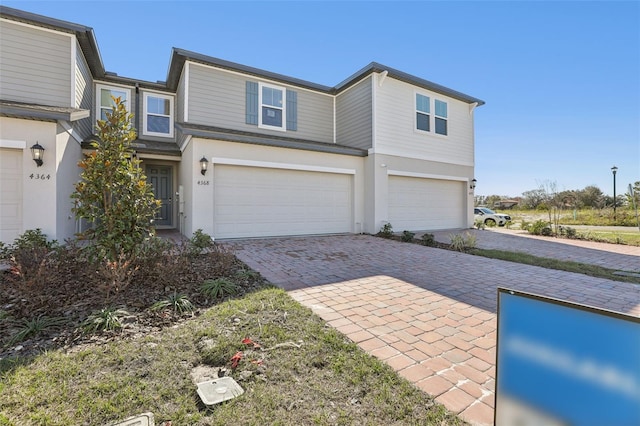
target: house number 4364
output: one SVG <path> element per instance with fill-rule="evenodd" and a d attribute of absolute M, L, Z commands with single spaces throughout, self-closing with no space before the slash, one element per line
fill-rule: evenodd
<path fill-rule="evenodd" d="M 49 180 L 50 178 L 50 174 L 32 174 L 28 177 L 30 177 L 30 179 L 39 180 Z"/>

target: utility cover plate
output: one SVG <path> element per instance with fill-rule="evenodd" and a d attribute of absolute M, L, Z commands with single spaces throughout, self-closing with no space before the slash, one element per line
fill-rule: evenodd
<path fill-rule="evenodd" d="M 208 406 L 214 405 L 234 398 L 244 393 L 244 391 L 240 385 L 231 377 L 224 377 L 203 382 L 197 384 L 197 392 L 204 404 Z"/>
<path fill-rule="evenodd" d="M 128 418 L 121 422 L 111 425 L 114 426 L 154 426 L 154 417 L 151 412 L 147 412 L 139 415 Z"/>

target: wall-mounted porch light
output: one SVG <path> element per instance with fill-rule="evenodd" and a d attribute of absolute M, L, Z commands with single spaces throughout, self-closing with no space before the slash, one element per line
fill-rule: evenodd
<path fill-rule="evenodd" d="M 471 180 L 470 185 L 470 189 L 475 189 L 477 181 L 475 178 Z"/>
<path fill-rule="evenodd" d="M 37 167 L 39 167 L 43 165 L 43 157 L 44 151 L 45 149 L 37 142 L 32 146 L 30 147 L 32 154 L 32 158 L 37 165 Z"/>
<path fill-rule="evenodd" d="M 208 167 L 208 161 L 206 157 L 204 156 L 203 156 L 200 161 L 201 169 L 201 174 L 204 176 L 206 174 Z"/>

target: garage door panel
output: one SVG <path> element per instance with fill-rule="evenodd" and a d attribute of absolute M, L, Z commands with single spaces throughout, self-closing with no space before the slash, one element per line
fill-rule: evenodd
<path fill-rule="evenodd" d="M 395 176 L 389 176 L 389 221 L 396 230 L 430 230 L 460 228 L 465 226 L 464 201 L 464 182 L 445 180 Z"/>
<path fill-rule="evenodd" d="M 297 235 L 321 233 L 334 233 L 351 232 L 352 212 L 351 175 L 251 167 L 216 165 L 215 169 L 214 202 L 214 233 L 217 238 L 260 236 Z"/>
<path fill-rule="evenodd" d="M 23 194 L 22 187 L 22 150 L 2 148 L 0 148 L 0 187 L 1 191 L 0 204 L 0 241 L 7 243 L 13 242 L 23 231 L 22 229 L 23 225 L 22 219 L 23 215 L 22 198 Z"/>

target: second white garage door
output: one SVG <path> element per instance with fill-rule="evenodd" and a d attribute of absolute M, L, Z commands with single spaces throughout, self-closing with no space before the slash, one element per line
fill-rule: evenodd
<path fill-rule="evenodd" d="M 388 186 L 389 190 L 389 221 L 393 227 L 394 231 L 413 230 L 432 230 L 461 228 L 466 227 L 465 197 L 465 186 L 463 182 L 458 181 L 397 176 L 389 176 Z"/>
<path fill-rule="evenodd" d="M 224 165 L 214 165 L 214 237 L 219 238 L 228 238 L 337 233 L 352 232 L 352 207 L 353 203 L 352 186 L 352 175 L 345 174 Z"/>
<path fill-rule="evenodd" d="M 23 153 L 22 150 L 14 149 L 0 148 L 0 187 L 1 191 L 0 204 L 0 241 L 6 243 L 12 243 L 22 232 L 22 157 Z"/>

